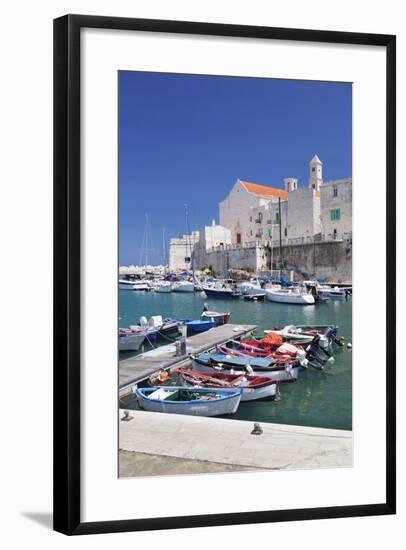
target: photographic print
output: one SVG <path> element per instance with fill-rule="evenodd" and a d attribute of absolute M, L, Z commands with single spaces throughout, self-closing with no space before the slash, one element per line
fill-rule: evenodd
<path fill-rule="evenodd" d="M 119 244 L 118 310 L 119 477 L 201 474 L 236 471 L 336 468 L 352 467 L 352 83 L 125 71 L 118 71 Z"/>

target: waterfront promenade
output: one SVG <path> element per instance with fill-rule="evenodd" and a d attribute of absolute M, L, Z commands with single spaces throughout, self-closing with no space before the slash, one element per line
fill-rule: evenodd
<path fill-rule="evenodd" d="M 352 435 L 351 431 L 267 423 L 260 423 L 263 430 L 262 435 L 251 435 L 254 422 L 217 418 L 208 418 L 146 412 L 130 410 L 129 414 L 133 417 L 130 421 L 121 421 L 125 411 L 120 410 L 119 435 L 121 457 L 125 460 L 125 468 L 120 469 L 120 475 L 163 475 L 167 473 L 166 458 L 171 456 L 172 473 L 194 473 L 254 469 L 280 470 L 352 467 Z M 147 469 L 135 467 L 141 456 L 152 456 Z M 131 452 L 134 453 L 134 467 L 131 468 Z"/>

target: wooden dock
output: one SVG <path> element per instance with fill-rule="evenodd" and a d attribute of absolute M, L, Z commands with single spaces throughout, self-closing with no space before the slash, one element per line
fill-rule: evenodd
<path fill-rule="evenodd" d="M 187 351 L 186 355 L 176 356 L 176 349 L 174 344 L 166 345 L 133 357 L 119 361 L 119 391 L 120 395 L 124 395 L 134 385 L 148 378 L 154 373 L 176 366 L 181 366 L 189 361 L 189 354 L 197 354 L 207 351 L 232 339 L 237 339 L 251 333 L 256 329 L 256 325 L 248 325 L 226 324 L 187 338 Z"/>

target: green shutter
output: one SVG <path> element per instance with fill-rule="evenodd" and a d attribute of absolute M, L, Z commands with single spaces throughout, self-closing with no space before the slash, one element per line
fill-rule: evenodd
<path fill-rule="evenodd" d="M 340 209 L 337 209 L 336 212 L 336 219 L 339 220 L 340 220 L 341 214 Z"/>
<path fill-rule="evenodd" d="M 330 221 L 333 221 L 334 219 L 334 210 L 330 210 Z"/>

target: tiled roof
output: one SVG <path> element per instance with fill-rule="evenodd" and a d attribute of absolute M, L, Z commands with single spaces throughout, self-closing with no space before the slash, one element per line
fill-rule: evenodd
<path fill-rule="evenodd" d="M 288 192 L 284 190 L 277 188 L 266 186 L 244 181 L 240 180 L 240 181 L 248 192 L 264 197 L 269 197 L 270 198 L 274 197 L 284 199 L 288 199 Z"/>

